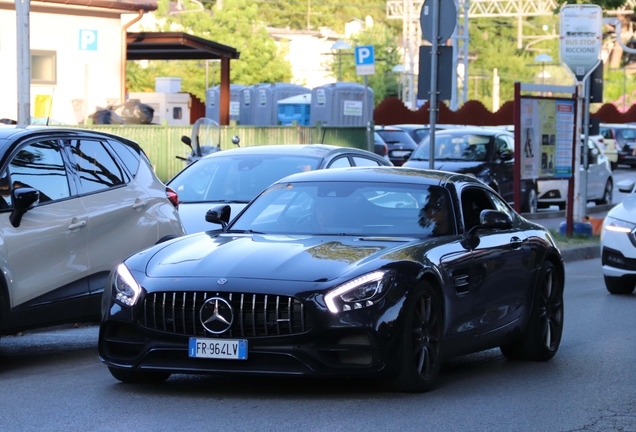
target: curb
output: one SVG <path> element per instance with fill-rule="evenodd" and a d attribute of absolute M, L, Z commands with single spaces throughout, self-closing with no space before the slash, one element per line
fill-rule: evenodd
<path fill-rule="evenodd" d="M 570 262 L 589 259 L 598 258 L 600 257 L 600 244 L 594 245 L 579 246 L 560 250 L 564 262 Z"/>

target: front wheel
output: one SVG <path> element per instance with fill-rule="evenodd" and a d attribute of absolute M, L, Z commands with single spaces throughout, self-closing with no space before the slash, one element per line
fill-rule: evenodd
<path fill-rule="evenodd" d="M 552 358 L 556 353 L 560 344 L 563 328 L 564 307 L 563 302 L 563 279 L 552 262 L 547 261 L 542 265 L 536 289 L 530 317 L 525 334 L 520 341 L 499 347 L 506 358 L 539 361 L 546 361 Z"/>
<path fill-rule="evenodd" d="M 109 370 L 112 376 L 118 380 L 125 383 L 145 384 L 154 383 L 160 383 L 165 381 L 169 378 L 171 374 L 166 372 L 141 370 L 119 369 L 121 368 L 108 367 Z"/>
<path fill-rule="evenodd" d="M 538 200 L 537 193 L 535 189 L 530 189 L 527 196 L 526 200 L 522 207 L 522 212 L 527 213 L 535 213 L 537 212 L 538 204 Z"/>
<path fill-rule="evenodd" d="M 431 389 L 441 367 L 441 349 L 443 326 L 442 302 L 437 291 L 427 282 L 422 282 L 420 286 L 416 289 L 407 301 L 406 314 L 406 319 L 402 336 L 401 347 L 401 359 L 400 370 L 393 380 L 393 388 L 400 391 L 411 392 L 423 392 Z"/>
<path fill-rule="evenodd" d="M 616 277 L 612 277 L 604 276 L 605 284 L 608 291 L 612 294 L 631 294 L 636 287 L 636 282 L 629 280 Z"/>

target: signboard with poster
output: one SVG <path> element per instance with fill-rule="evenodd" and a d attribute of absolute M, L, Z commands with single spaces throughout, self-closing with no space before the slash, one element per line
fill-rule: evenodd
<path fill-rule="evenodd" d="M 521 179 L 551 178 L 572 178 L 573 148 L 573 142 L 575 123 L 575 101 L 571 99 L 565 99 L 522 97 L 520 101 L 521 152 Z"/>

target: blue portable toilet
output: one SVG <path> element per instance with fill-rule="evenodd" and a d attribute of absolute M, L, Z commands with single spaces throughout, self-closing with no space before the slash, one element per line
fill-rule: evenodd
<path fill-rule="evenodd" d="M 240 90 L 239 105 L 240 105 L 239 124 L 244 125 L 254 125 L 254 104 L 255 100 L 254 95 L 254 85 L 250 86 L 246 86 Z"/>
<path fill-rule="evenodd" d="M 310 124 L 314 125 L 318 122 L 331 126 L 364 126 L 373 119 L 374 100 L 374 91 L 369 87 L 367 87 L 366 105 L 363 102 L 364 98 L 365 86 L 357 83 L 338 82 L 316 87 L 312 91 L 310 114 Z"/>
<path fill-rule="evenodd" d="M 274 83 L 272 84 L 258 84 L 253 87 L 253 98 L 252 107 L 254 115 L 254 125 L 263 126 L 271 126 L 278 125 L 278 101 L 302 94 L 306 94 L 312 92 L 309 88 L 299 85 L 288 83 Z"/>
<path fill-rule="evenodd" d="M 279 100 L 278 103 L 278 122 L 280 125 L 287 126 L 292 125 L 295 120 L 298 125 L 309 126 L 310 122 L 311 93 L 306 93 Z"/>
<path fill-rule="evenodd" d="M 206 102 L 205 117 L 220 123 L 220 109 L 219 105 L 220 101 L 220 86 L 216 86 L 208 89 L 206 92 Z M 229 109 L 230 113 L 230 120 L 234 120 L 240 123 L 240 103 L 241 91 L 247 86 L 236 84 L 230 84 L 230 105 Z"/>

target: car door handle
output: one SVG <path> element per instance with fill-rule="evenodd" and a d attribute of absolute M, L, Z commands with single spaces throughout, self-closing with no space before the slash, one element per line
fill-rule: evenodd
<path fill-rule="evenodd" d="M 85 225 L 86 227 L 86 221 L 82 221 L 74 222 L 78 220 L 74 218 L 72 222 L 68 227 L 69 230 L 77 229 L 79 228 L 83 228 Z"/>
<path fill-rule="evenodd" d="M 146 201 L 142 201 L 138 200 L 133 204 L 132 208 L 135 209 L 141 208 L 146 206 L 149 203 Z"/>
<path fill-rule="evenodd" d="M 511 245 L 513 249 L 517 249 L 521 247 L 523 243 L 523 240 L 515 236 L 510 239 L 510 245 Z"/>

